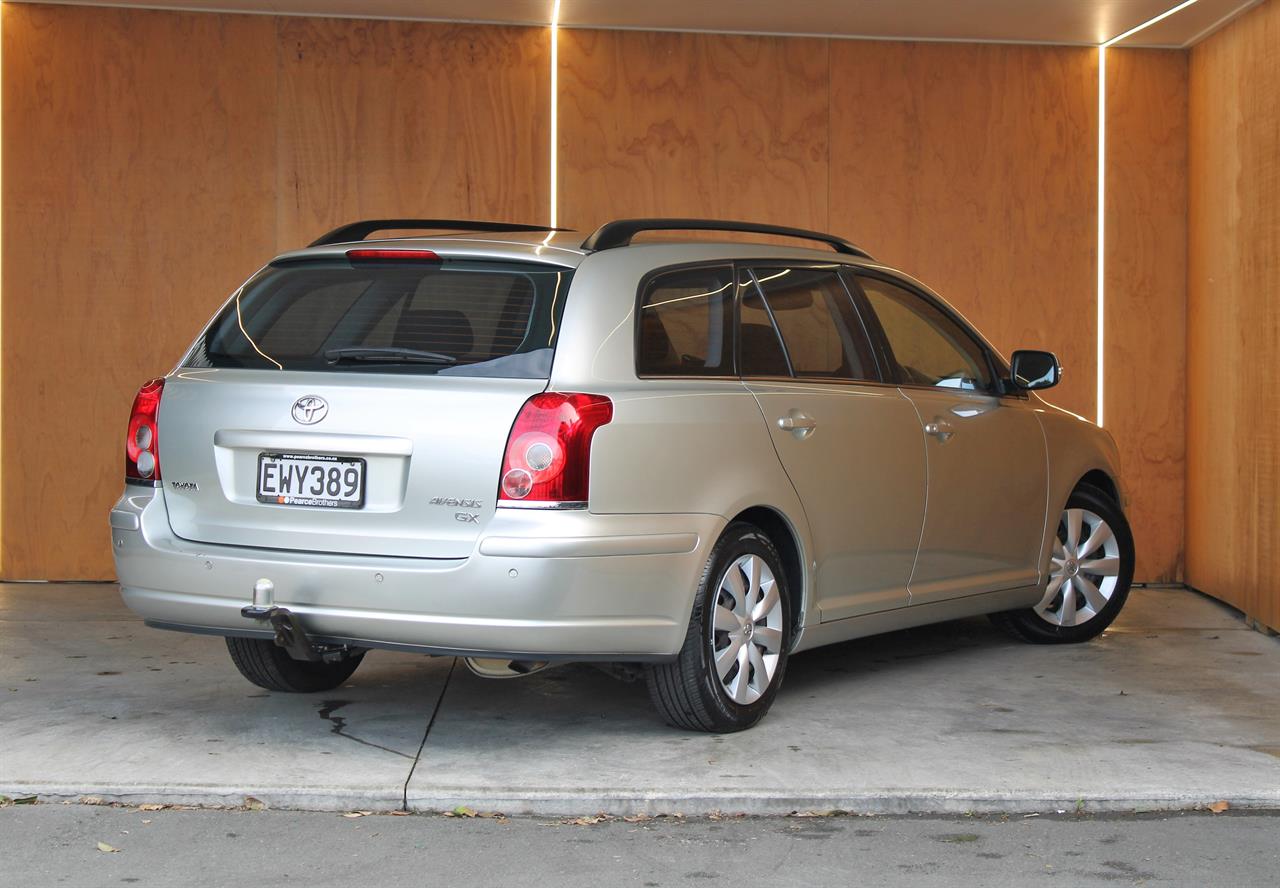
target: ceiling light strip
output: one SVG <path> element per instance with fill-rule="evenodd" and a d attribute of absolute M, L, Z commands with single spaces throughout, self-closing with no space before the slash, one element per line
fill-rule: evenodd
<path fill-rule="evenodd" d="M 1106 48 L 1116 44 L 1175 14 L 1180 11 L 1195 4 L 1199 0 L 1185 0 L 1183 2 L 1148 20 L 1102 43 L 1101 47 Z"/>

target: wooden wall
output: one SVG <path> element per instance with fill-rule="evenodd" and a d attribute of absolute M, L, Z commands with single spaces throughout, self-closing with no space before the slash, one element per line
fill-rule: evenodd
<path fill-rule="evenodd" d="M 277 240 L 281 245 L 304 244 L 342 220 L 430 215 L 448 218 L 470 218 L 546 222 L 549 205 L 549 37 L 544 29 L 289 17 L 276 22 L 280 74 L 278 112 L 279 147 Z"/>
<path fill-rule="evenodd" d="M 101 9 L 3 4 L 3 235 L 2 407 L 4 419 L 2 564 L 5 578 L 99 578 L 113 575 L 105 515 L 122 488 L 124 428 L 133 395 L 143 380 L 164 374 L 212 311 L 274 245 L 275 90 L 274 27 L 270 18 L 159 14 Z"/>
<path fill-rule="evenodd" d="M 201 321 L 264 257 L 356 216 L 432 213 L 540 221 L 548 215 L 548 33 L 543 29 L 200 14 L 21 4 L 4 6 L 3 397 L 3 577 L 109 577 L 104 514 L 120 487 L 120 427 L 137 382 L 168 369 Z M 954 302 L 1004 350 L 1038 344 L 1058 351 L 1068 374 L 1051 399 L 1088 417 L 1094 414 L 1097 53 L 1088 49 L 569 30 L 560 32 L 560 223 L 588 230 L 611 216 L 688 214 L 748 218 L 837 231 L 922 278 Z M 1179 235 L 1163 227 L 1176 213 L 1178 132 L 1149 103 L 1185 101 L 1185 70 L 1171 54 L 1148 53 L 1140 63 L 1113 62 L 1110 121 L 1125 149 L 1112 162 L 1132 164 L 1107 207 L 1122 235 L 1109 255 L 1112 341 L 1126 344 L 1111 361 L 1145 360 L 1176 374 L 1177 357 L 1159 344 L 1182 336 L 1181 292 L 1168 263 L 1180 262 Z M 1177 577 L 1181 545 L 1180 389 L 1122 385 L 1107 392 L 1132 491 L 1144 580 Z"/>
<path fill-rule="evenodd" d="M 878 258 L 920 278 L 954 304 L 1006 354 L 1018 347 L 1042 347 L 1055 351 L 1066 369 L 1061 387 L 1047 394 L 1050 401 L 1091 418 L 1094 413 L 1095 294 L 1097 89 L 1096 52 L 1088 49 L 975 44 L 923 44 L 840 41 L 832 44 L 832 157 L 830 187 L 834 230 L 849 232 Z"/>
<path fill-rule="evenodd" d="M 548 36 L 544 29 L 195 14 L 89 7 L 3 4 L 3 289 L 0 394 L 4 423 L 0 574 L 7 578 L 100 579 L 112 576 L 106 513 L 122 487 L 122 433 L 133 394 L 141 381 L 166 372 L 210 314 L 240 282 L 277 250 L 297 246 L 339 223 L 373 215 L 441 215 L 545 220 L 548 206 Z"/>
<path fill-rule="evenodd" d="M 1182 50 L 1112 49 L 1107 52 L 1107 152 L 1106 215 L 1105 422 L 1121 449 L 1129 501 L 1128 511 L 1138 554 L 1137 577 L 1152 581 L 1181 581 L 1184 526 L 1186 323 L 1187 141 L 1188 54 Z"/>
<path fill-rule="evenodd" d="M 560 36 L 559 206 L 562 224 L 588 231 L 611 218 L 634 216 L 691 216 L 740 218 L 824 230 L 828 224 L 829 89 L 828 40 L 623 31 L 566 30 Z"/>
<path fill-rule="evenodd" d="M 1280 86 L 1280 0 L 1269 0 L 1192 49 L 1190 73 L 1190 182 L 1187 368 L 1187 579 L 1193 586 L 1227 601 L 1254 618 L 1280 631 L 1280 393 Z"/>

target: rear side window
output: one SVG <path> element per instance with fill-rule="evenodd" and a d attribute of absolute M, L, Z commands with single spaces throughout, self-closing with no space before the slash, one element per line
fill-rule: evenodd
<path fill-rule="evenodd" d="M 837 272 L 831 269 L 756 267 L 753 272 L 783 341 L 793 374 L 798 377 L 862 380 L 876 380 L 878 376 L 870 343 L 848 293 Z"/>
<path fill-rule="evenodd" d="M 739 328 L 742 375 L 758 377 L 790 377 L 791 369 L 773 320 L 757 287 L 748 272 L 744 270 L 739 285 L 742 293 Z"/>
<path fill-rule="evenodd" d="M 464 261 L 352 263 L 340 258 L 270 266 L 248 283 L 198 341 L 187 363 L 191 366 L 327 371 L 383 372 L 518 378 L 549 378 L 559 320 L 572 271 L 544 266 Z"/>
<path fill-rule="evenodd" d="M 733 376 L 732 351 L 733 272 L 730 266 L 680 269 L 659 274 L 650 279 L 643 289 L 638 326 L 637 373 L 643 376 Z"/>

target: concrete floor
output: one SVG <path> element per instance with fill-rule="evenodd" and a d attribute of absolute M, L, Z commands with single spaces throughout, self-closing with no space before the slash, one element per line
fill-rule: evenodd
<path fill-rule="evenodd" d="M 113 585 L 0 585 L 0 794 L 55 800 L 92 796 L 135 803 L 238 805 L 249 795 L 274 808 L 447 810 L 458 804 L 510 814 L 783 812 L 838 809 L 868 813 L 1180 809 L 1226 800 L 1234 807 L 1280 807 L 1280 641 L 1247 629 L 1235 613 L 1191 592 L 1137 589 L 1117 624 L 1099 640 L 1079 647 L 1033 647 L 1009 641 L 980 618 L 892 634 L 798 655 L 771 715 L 754 731 L 728 736 L 695 735 L 668 728 L 653 715 L 643 685 L 622 683 L 588 666 L 567 666 L 519 681 L 484 681 L 449 660 L 373 651 L 346 687 L 320 696 L 273 695 L 241 680 L 219 639 L 149 630 L 123 608 Z"/>

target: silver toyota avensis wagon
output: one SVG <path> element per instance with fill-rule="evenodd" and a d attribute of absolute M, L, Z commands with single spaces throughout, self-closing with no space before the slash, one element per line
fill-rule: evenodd
<path fill-rule="evenodd" d="M 320 691 L 340 685 L 374 647 L 462 656 L 481 674 L 521 675 L 555 661 L 605 661 L 646 677 L 655 706 L 672 725 L 701 731 L 738 731 L 759 721 L 779 691 L 789 655 L 818 645 L 981 613 L 1029 643 L 1082 642 L 1102 632 L 1125 602 L 1134 562 L 1111 437 L 1087 421 L 1046 404 L 1033 392 L 1058 382 L 1059 362 L 1047 351 L 1016 351 L 1007 362 L 935 293 L 841 239 L 816 232 L 693 218 L 612 221 L 584 240 L 530 226 L 436 220 L 376 220 L 349 225 L 272 261 L 237 290 L 172 372 L 141 387 L 128 422 L 125 493 L 109 516 L 124 601 L 155 627 L 225 636 L 233 662 L 250 682 L 277 691 Z M 652 230 L 748 231 L 814 241 L 818 249 L 706 241 L 631 243 L 633 235 Z M 364 241 L 373 231 L 454 231 L 446 236 Z"/>

